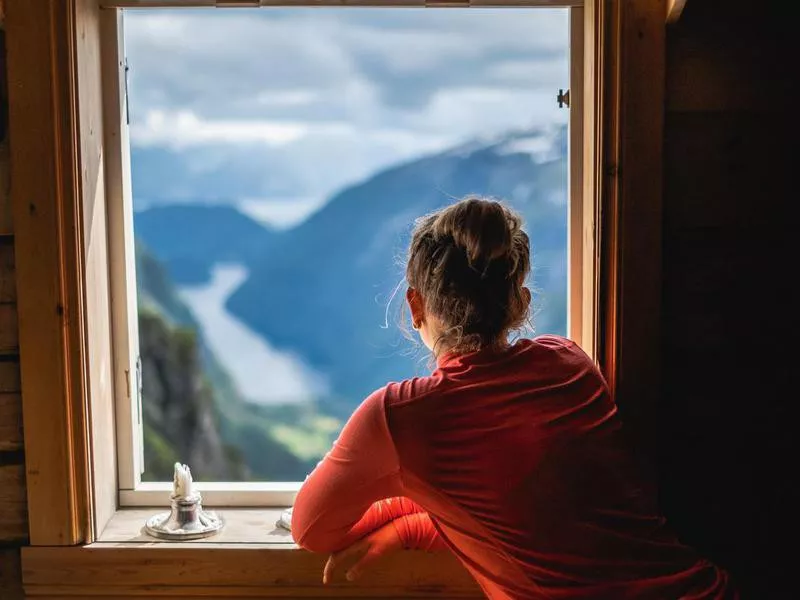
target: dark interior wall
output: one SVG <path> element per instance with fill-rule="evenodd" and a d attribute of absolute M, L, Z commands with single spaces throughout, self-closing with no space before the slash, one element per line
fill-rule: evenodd
<path fill-rule="evenodd" d="M 798 456 L 788 409 L 799 393 L 791 388 L 794 305 L 788 291 L 797 268 L 791 259 L 797 226 L 789 219 L 789 206 L 799 198 L 791 167 L 795 159 L 797 82 L 800 71 L 792 59 L 795 33 L 782 3 L 711 0 L 689 0 L 679 21 L 667 28 L 663 225 L 662 398 L 659 410 L 659 466 L 664 510 L 682 538 L 729 568 L 749 598 L 772 599 L 800 597 L 787 583 L 796 567 L 789 559 L 798 554 L 789 533 L 798 507 L 796 494 L 790 494 L 797 468 L 790 460 Z"/>

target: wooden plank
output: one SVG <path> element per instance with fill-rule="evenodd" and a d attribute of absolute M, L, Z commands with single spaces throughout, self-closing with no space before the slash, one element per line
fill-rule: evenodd
<path fill-rule="evenodd" d="M 25 475 L 23 465 L 0 466 L 0 542 L 14 542 L 27 540 L 28 534 Z"/>
<path fill-rule="evenodd" d="M 604 333 L 606 337 L 603 354 L 613 391 L 624 419 L 642 451 L 653 456 L 659 384 L 659 318 L 661 292 L 662 160 L 665 56 L 664 0 L 641 2 L 630 0 L 610 1 L 609 62 L 605 114 L 608 125 L 605 163 L 609 179 L 605 190 L 603 208 L 606 219 L 603 224 L 604 265 L 606 276 L 603 286 L 606 299 Z"/>
<path fill-rule="evenodd" d="M 84 237 L 86 291 L 85 312 L 92 317 L 86 320 L 86 328 L 91 436 L 92 449 L 91 478 L 93 483 L 94 503 L 93 531 L 100 533 L 117 509 L 117 466 L 114 413 L 115 409 L 113 359 L 111 332 L 111 312 L 106 198 L 104 173 L 103 124 L 101 85 L 100 18 L 97 0 L 78 0 L 76 7 L 78 73 L 78 97 L 81 149 Z"/>
<path fill-rule="evenodd" d="M 0 142 L 0 235 L 8 235 L 13 233 L 13 221 L 10 197 L 9 164 L 9 143 L 7 138 Z"/>
<path fill-rule="evenodd" d="M 20 369 L 18 360 L 14 357 L 9 360 L 2 360 L 9 357 L 0 357 L 0 394 L 19 393 L 21 388 L 20 381 Z"/>
<path fill-rule="evenodd" d="M 112 596 L 160 594 L 164 596 L 241 597 L 251 596 L 305 598 L 323 596 L 337 598 L 482 598 L 478 585 L 451 553 L 402 552 L 383 560 L 356 585 L 338 581 L 327 588 L 321 586 L 321 575 L 326 556 L 295 549 L 278 549 L 261 546 L 240 548 L 223 545 L 212 548 L 186 548 L 178 543 L 145 547 L 118 547 L 102 544 L 71 548 L 45 548 L 29 547 L 23 549 L 24 588 L 29 596 L 62 594 L 66 596 L 89 597 L 98 593 Z"/>
<path fill-rule="evenodd" d="M 5 303 L 14 303 L 16 300 L 16 279 L 13 238 L 8 237 L 4 238 L 0 238 L 0 304 Z"/>
<path fill-rule="evenodd" d="M 18 326 L 17 309 L 14 304 L 0 304 L 0 354 L 17 354 L 19 349 L 19 337 Z"/>
<path fill-rule="evenodd" d="M 190 594 L 184 590 L 168 595 L 161 593 L 155 594 L 151 591 L 145 591 L 134 589 L 123 592 L 121 588 L 115 588 L 115 595 L 100 594 L 91 596 L 91 600 L 138 600 L 145 597 L 151 600 L 164 600 L 179 597 L 185 600 L 208 600 L 213 599 L 236 600 L 249 600 L 268 597 L 272 600 L 292 600 L 298 597 L 293 595 L 265 595 L 262 590 L 257 588 L 246 590 L 238 588 L 234 591 L 229 589 L 201 588 Z M 43 593 L 40 588 L 30 588 L 25 597 L 30 598 L 34 597 L 40 600 L 62 600 L 78 597 L 85 600 L 87 596 L 82 593 L 78 595 L 67 590 L 62 593 L 52 593 L 54 588 L 46 588 L 50 591 Z M 348 595 L 344 596 L 327 594 L 323 595 L 303 596 L 304 600 L 323 600 L 333 597 L 343 600 L 364 600 L 363 596 Z M 478 596 L 434 596 L 439 600 L 461 600 L 465 598 L 481 599 L 486 597 L 478 594 Z M 387 600 L 402 600 L 408 596 L 388 595 L 379 597 Z M 324 590 L 320 590 L 317 594 L 326 592 Z M 370 598 L 377 598 L 377 596 L 370 596 Z"/>
<path fill-rule="evenodd" d="M 87 539 L 90 516 L 87 467 L 87 424 L 85 349 L 82 249 L 81 187 L 75 79 L 77 69 L 75 61 L 74 1 L 43 0 L 35 2 L 13 2 L 6 6 L 6 33 L 9 99 L 9 138 L 15 141 L 11 146 L 10 175 L 16 261 L 21 373 L 31 543 L 55 545 L 79 543 Z"/>
<path fill-rule="evenodd" d="M 0 550 L 0 597 L 3 600 L 24 600 L 21 580 L 20 551 L 16 548 L 5 548 Z"/>
<path fill-rule="evenodd" d="M 602 202 L 603 187 L 605 179 L 603 162 L 606 156 L 604 149 L 605 120 L 601 110 L 606 81 L 605 73 L 607 57 L 605 46 L 606 2 L 591 1 L 584 6 L 583 47 L 584 80 L 580 88 L 583 92 L 576 105 L 576 112 L 582 109 L 582 216 L 582 240 L 576 247 L 570 246 L 572 252 L 582 251 L 583 268 L 581 280 L 574 283 L 574 287 L 580 287 L 583 300 L 581 320 L 581 344 L 586 352 L 596 360 L 602 368 L 601 343 L 604 337 L 601 331 L 599 284 L 601 237 L 600 207 Z"/>
<path fill-rule="evenodd" d="M 9 176 L 9 153 L 8 126 L 7 119 L 0 124 L 0 235 L 7 235 L 13 232 L 12 214 L 10 201 Z M 8 98 L 6 76 L 5 35 L 5 10 L 4 3 L 0 0 L 0 104 L 1 108 L 0 115 L 5 117 L 7 113 Z"/>
<path fill-rule="evenodd" d="M 22 411 L 21 398 L 18 393 L 0 393 L 0 452 L 21 450 L 23 446 Z"/>

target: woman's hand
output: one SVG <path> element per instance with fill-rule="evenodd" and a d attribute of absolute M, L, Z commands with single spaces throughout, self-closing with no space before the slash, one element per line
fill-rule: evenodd
<path fill-rule="evenodd" d="M 335 574 L 344 568 L 347 581 L 354 581 L 359 578 L 363 571 L 381 557 L 402 549 L 403 543 L 393 523 L 389 522 L 350 546 L 330 556 L 324 568 L 323 577 L 323 584 L 329 584 L 333 579 Z"/>

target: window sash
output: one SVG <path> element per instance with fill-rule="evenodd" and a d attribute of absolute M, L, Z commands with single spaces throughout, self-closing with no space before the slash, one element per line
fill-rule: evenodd
<path fill-rule="evenodd" d="M 208 0 L 107 0 L 100 3 L 113 9 L 102 11 L 103 89 L 106 159 L 108 163 L 106 188 L 109 224 L 109 252 L 112 293 L 112 320 L 116 406 L 116 446 L 118 469 L 119 506 L 124 507 L 161 505 L 172 489 L 170 482 L 141 482 L 144 467 L 141 402 L 137 393 L 138 325 L 133 237 L 133 205 L 130 180 L 130 164 L 125 87 L 124 26 L 121 7 L 201 7 L 227 4 Z M 595 345 L 596 272 L 593 198 L 584 196 L 583 172 L 584 156 L 583 90 L 584 72 L 584 1 L 508 0 L 504 2 L 485 0 L 459 6 L 570 7 L 569 53 L 570 69 L 570 104 L 568 160 L 568 307 L 567 334 L 593 356 Z M 276 507 L 292 505 L 301 482 L 202 482 L 197 484 L 207 506 L 245 506 Z M 424 6 L 424 2 L 387 0 L 343 3 L 354 6 Z M 261 0 L 260 6 L 310 6 L 309 2 L 276 2 Z M 330 0 L 330 5 L 343 6 L 339 0 Z M 324 0 L 313 5 L 325 5 L 329 0 Z M 229 2 L 240 6 L 247 2 Z"/>
<path fill-rule="evenodd" d="M 209 7 L 229 8 L 284 7 L 320 6 L 343 7 L 454 7 L 458 8 L 475 7 L 494 8 L 519 7 L 571 8 L 584 6 L 584 0 L 313 0 L 147 0 L 100 0 L 100 7 L 105 8 L 186 8 Z"/>

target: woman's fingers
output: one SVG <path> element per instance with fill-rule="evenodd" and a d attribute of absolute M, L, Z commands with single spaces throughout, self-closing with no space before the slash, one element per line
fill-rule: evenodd
<path fill-rule="evenodd" d="M 346 579 L 349 581 L 356 581 L 361 575 L 375 560 L 381 556 L 381 552 L 376 552 L 372 547 L 366 552 L 346 571 Z"/>
<path fill-rule="evenodd" d="M 343 567 L 348 569 L 348 566 L 358 562 L 368 551 L 370 545 L 368 540 L 365 539 L 355 543 L 347 548 L 329 556 L 323 571 L 323 585 L 331 582 L 337 570 Z"/>
<path fill-rule="evenodd" d="M 347 581 L 353 581 L 359 578 L 364 570 L 376 560 L 384 555 L 402 548 L 402 542 L 394 525 L 390 523 L 372 532 L 368 537 L 355 543 L 349 547 L 337 553 L 331 555 L 325 565 L 323 573 L 323 583 L 326 584 L 332 581 L 335 574 L 339 569 L 344 569 Z"/>

